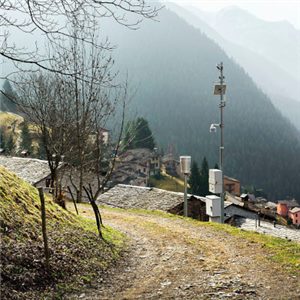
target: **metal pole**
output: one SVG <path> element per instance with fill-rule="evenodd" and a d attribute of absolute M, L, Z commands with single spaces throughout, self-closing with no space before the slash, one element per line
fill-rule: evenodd
<path fill-rule="evenodd" d="M 187 195 L 187 174 L 183 174 L 185 175 L 185 185 L 184 200 L 184 217 L 188 217 L 188 210 Z"/>
<path fill-rule="evenodd" d="M 223 143 L 223 109 L 224 105 L 223 96 L 223 64 L 221 61 L 220 66 L 220 82 L 221 86 L 220 95 L 220 168 L 222 172 L 222 186 L 221 205 L 221 215 L 220 222 L 223 223 L 224 223 L 224 199 L 225 201 L 224 192 L 224 171 L 223 152 L 224 148 Z"/>

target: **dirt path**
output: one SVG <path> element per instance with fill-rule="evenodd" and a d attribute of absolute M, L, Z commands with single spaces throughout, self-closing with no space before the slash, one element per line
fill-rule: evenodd
<path fill-rule="evenodd" d="M 210 227 L 199 226 L 180 220 L 172 219 L 146 214 L 102 209 L 102 214 L 105 224 L 127 235 L 130 239 L 132 250 L 123 264 L 111 272 L 108 279 L 104 280 L 98 288 L 85 292 L 77 296 L 83 299 L 218 299 L 300 299 L 300 281 L 296 276 L 290 276 L 280 270 L 275 263 L 267 263 L 262 258 L 268 253 L 260 244 L 248 242 L 241 238 L 219 231 L 213 231 Z M 84 206 L 79 207 L 83 215 L 91 216 L 90 207 Z"/>

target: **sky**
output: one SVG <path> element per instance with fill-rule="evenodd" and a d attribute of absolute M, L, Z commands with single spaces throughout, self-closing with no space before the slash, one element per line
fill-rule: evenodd
<path fill-rule="evenodd" d="M 211 11 L 215 12 L 223 8 L 223 7 L 235 5 L 248 11 L 256 16 L 261 19 L 268 21 L 281 21 L 285 20 L 291 23 L 296 29 L 300 30 L 300 0 L 288 0 L 284 1 L 264 0 L 238 0 L 233 1 L 223 0 L 196 0 L 192 1 L 188 0 L 184 1 L 169 0 L 170 2 L 174 2 L 180 5 L 185 6 L 193 6 L 197 7 L 202 10 L 207 11 Z"/>

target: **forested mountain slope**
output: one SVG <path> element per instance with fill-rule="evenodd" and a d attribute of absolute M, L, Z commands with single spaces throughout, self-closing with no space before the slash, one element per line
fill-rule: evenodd
<path fill-rule="evenodd" d="M 219 73 L 215 66 L 217 62 L 223 61 L 227 84 L 227 104 L 224 110 L 225 126 L 225 174 L 240 179 L 243 185 L 254 185 L 265 190 L 270 200 L 280 199 L 289 195 L 300 199 L 299 171 L 300 167 L 300 152 L 299 133 L 275 108 L 267 96 L 255 85 L 250 77 L 215 43 L 175 14 L 165 9 L 160 12 L 159 22 L 144 22 L 138 31 L 132 31 L 120 26 L 114 28 L 112 24 L 103 24 L 103 32 L 109 35 L 112 42 L 119 44 L 116 54 L 117 67 L 123 71 L 128 71 L 132 79 L 131 84 L 139 87 L 133 106 L 148 119 L 150 126 L 155 132 L 155 138 L 165 150 L 170 140 L 176 145 L 179 155 L 190 155 L 199 162 L 205 154 L 211 167 L 219 159 L 219 134 L 209 133 L 210 123 L 219 123 L 219 97 L 213 95 L 213 81 L 218 79 Z"/>
<path fill-rule="evenodd" d="M 296 128 L 300 131 L 300 83 L 279 64 L 273 62 L 259 52 L 252 51 L 247 42 L 238 44 L 235 40 L 230 41 L 224 37 L 228 35 L 221 30 L 219 31 L 225 33 L 223 37 L 217 30 L 213 28 L 213 20 L 216 19 L 216 13 L 212 13 L 208 14 L 194 7 L 186 9 L 174 3 L 166 3 L 167 7 L 184 19 L 187 23 L 192 25 L 217 43 L 226 52 L 229 57 L 233 57 L 234 60 L 245 69 L 246 73 L 250 75 L 256 84 L 267 94 L 274 105 L 279 109 L 281 113 L 289 119 Z M 237 18 L 235 22 L 243 22 L 241 18 Z M 272 51 L 278 51 L 276 46 Z M 297 57 L 294 57 L 294 62 L 297 62 Z M 268 44 L 268 42 L 263 40 L 262 43 Z M 278 28 L 281 23 L 277 24 Z M 279 36 L 278 40 L 281 40 Z M 243 13 L 242 9 L 240 12 Z"/>

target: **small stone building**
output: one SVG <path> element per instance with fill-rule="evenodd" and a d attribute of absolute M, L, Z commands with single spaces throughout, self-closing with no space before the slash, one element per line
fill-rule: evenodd
<path fill-rule="evenodd" d="M 188 200 L 188 217 L 201 221 L 209 221 L 209 217 L 206 213 L 206 203 L 203 198 L 196 196 L 191 195 L 187 200 Z M 168 210 L 168 212 L 174 214 L 183 216 L 184 214 L 184 202 L 181 202 L 181 203 L 174 207 Z"/>
<path fill-rule="evenodd" d="M 44 160 L 25 158 L 0 156 L 0 165 L 1 165 L 10 171 L 15 173 L 22 179 L 35 186 L 40 185 L 45 186 L 46 180 L 50 178 L 50 171 L 48 161 Z"/>
<path fill-rule="evenodd" d="M 132 208 L 136 209 L 155 210 L 160 210 L 174 214 L 183 215 L 183 210 L 184 194 L 155 188 L 144 187 L 119 184 L 105 193 L 99 196 L 97 202 L 98 204 L 102 204 L 106 206 L 117 207 L 128 209 Z M 189 212 L 189 217 L 190 217 L 203 221 L 208 221 L 208 216 L 205 215 L 205 198 L 203 197 L 195 196 L 188 194 Z"/>

